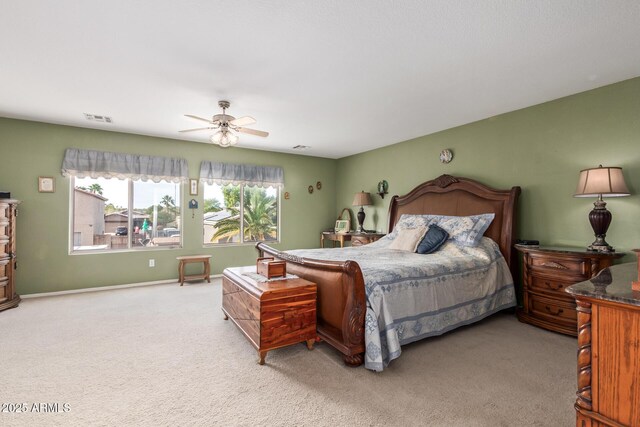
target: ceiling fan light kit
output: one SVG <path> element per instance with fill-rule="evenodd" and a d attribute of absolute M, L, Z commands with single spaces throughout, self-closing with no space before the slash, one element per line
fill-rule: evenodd
<path fill-rule="evenodd" d="M 238 136 L 228 131 L 218 131 L 209 138 L 211 142 L 220 146 L 224 148 L 237 144 L 238 140 L 239 140 Z"/>
<path fill-rule="evenodd" d="M 211 120 L 193 115 L 184 115 L 187 117 L 208 123 L 210 126 L 201 128 L 187 129 L 178 131 L 182 133 L 205 130 L 217 130 L 217 132 L 210 136 L 209 141 L 224 148 L 232 146 L 238 143 L 239 137 L 234 133 L 237 132 L 263 137 L 267 137 L 270 133 L 262 131 L 243 127 L 244 126 L 253 124 L 257 121 L 249 116 L 237 118 L 226 114 L 226 110 L 230 105 L 229 101 L 222 100 L 218 102 L 219 107 L 223 110 L 222 114 L 217 114 L 212 116 Z"/>

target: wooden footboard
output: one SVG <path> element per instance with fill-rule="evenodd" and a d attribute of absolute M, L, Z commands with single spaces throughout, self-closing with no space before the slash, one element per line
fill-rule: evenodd
<path fill-rule="evenodd" d="M 366 302 L 363 275 L 359 265 L 353 261 L 340 262 L 309 259 L 295 256 L 277 250 L 263 243 L 257 243 L 256 247 L 260 257 L 269 255 L 287 262 L 287 273 L 294 274 L 317 284 L 317 312 L 318 316 L 317 327 L 319 337 L 340 351 L 346 364 L 352 366 L 357 366 L 363 364 L 365 347 L 364 340 L 364 321 L 366 309 Z"/>

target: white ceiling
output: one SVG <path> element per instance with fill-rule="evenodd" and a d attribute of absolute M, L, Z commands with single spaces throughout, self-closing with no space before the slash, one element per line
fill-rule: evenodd
<path fill-rule="evenodd" d="M 265 139 L 241 134 L 240 146 L 289 153 L 297 143 L 312 147 L 299 154 L 338 158 L 391 144 L 640 75 L 640 1 L 634 0 L 412 0 L 182 1 L 156 0 L 68 1 L 5 0 L 0 4 L 0 116 L 205 142 L 210 133 L 182 135 L 176 131 L 202 125 L 183 117 L 183 113 L 208 117 L 219 112 L 217 100 L 231 100 L 230 115 L 251 115 L 259 121 L 253 127 L 272 133 Z M 111 115 L 113 124 L 87 122 L 82 113 Z"/>

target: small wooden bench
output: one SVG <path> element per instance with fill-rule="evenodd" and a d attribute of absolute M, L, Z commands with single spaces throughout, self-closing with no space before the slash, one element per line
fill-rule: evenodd
<path fill-rule="evenodd" d="M 176 258 L 179 262 L 178 270 L 179 276 L 180 286 L 183 286 L 185 280 L 207 280 L 210 284 L 210 261 L 211 255 L 190 255 L 188 256 L 180 256 Z M 203 263 L 203 270 L 203 274 L 185 275 L 184 271 L 185 269 L 185 265 L 191 263 Z"/>

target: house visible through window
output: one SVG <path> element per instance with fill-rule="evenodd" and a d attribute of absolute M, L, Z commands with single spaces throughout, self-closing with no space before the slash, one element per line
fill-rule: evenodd
<path fill-rule="evenodd" d="M 234 185 L 204 184 L 204 245 L 243 243 L 262 241 L 277 241 L 279 229 L 279 188 L 274 186 L 261 187 L 244 184 Z"/>
<path fill-rule="evenodd" d="M 179 247 L 181 243 L 181 234 L 180 183 L 140 181 L 98 178 L 72 178 L 73 194 L 73 251 L 99 250 L 104 251 L 123 249 L 170 247 Z"/>
<path fill-rule="evenodd" d="M 70 178 L 72 203 L 71 212 L 71 252 L 103 251 L 181 246 L 181 185 L 189 178 L 187 161 L 183 159 L 137 154 L 68 148 L 65 152 L 61 170 L 62 175 Z"/>

